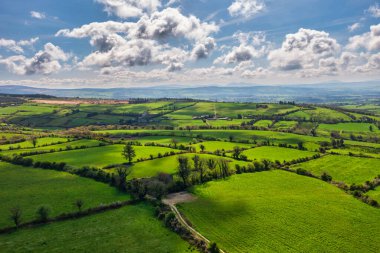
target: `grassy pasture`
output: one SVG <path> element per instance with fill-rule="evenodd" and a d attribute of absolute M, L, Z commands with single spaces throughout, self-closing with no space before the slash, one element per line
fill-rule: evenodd
<path fill-rule="evenodd" d="M 380 159 L 366 158 L 353 157 L 342 155 L 329 155 L 318 159 L 309 161 L 304 163 L 294 165 L 290 168 L 294 169 L 301 168 L 311 172 L 316 175 L 321 175 L 324 171 L 331 175 L 334 181 L 340 181 L 344 182 L 348 184 L 361 184 L 365 183 L 365 181 L 374 179 L 378 175 L 380 174 Z"/>
<path fill-rule="evenodd" d="M 296 121 L 279 121 L 275 123 L 272 128 L 274 129 L 281 130 L 286 130 L 291 129 L 295 127 L 296 127 L 296 126 L 298 122 Z"/>
<path fill-rule="evenodd" d="M 180 144 L 187 144 L 193 140 L 192 138 L 186 137 L 175 136 L 171 137 L 167 136 L 147 136 L 143 137 L 140 137 L 132 140 L 138 141 L 143 144 L 147 143 L 151 143 L 153 142 L 161 144 L 173 144 L 173 138 L 176 142 L 177 141 L 178 146 Z"/>
<path fill-rule="evenodd" d="M 318 130 L 326 131 L 349 132 L 371 132 L 370 130 L 370 126 L 372 126 L 373 130 L 373 132 L 379 132 L 379 130 L 374 124 L 366 123 L 339 123 L 335 124 L 321 124 L 318 126 Z"/>
<path fill-rule="evenodd" d="M 29 252 L 62 252 L 63 248 L 67 252 L 132 252 L 136 253 L 155 252 L 159 253 L 196 252 L 195 250 L 191 249 L 188 243 L 184 241 L 176 234 L 164 227 L 161 222 L 154 217 L 154 209 L 145 203 L 133 206 L 128 206 L 118 209 L 78 219 L 50 224 L 36 228 L 28 229 L 22 229 L 14 233 L 3 235 L 0 238 L 0 251 L 5 253 L 12 252 L 16 253 Z"/>
<path fill-rule="evenodd" d="M 230 142 L 216 141 L 205 141 L 195 144 L 191 145 L 195 147 L 197 152 L 200 152 L 201 150 L 200 146 L 202 145 L 205 146 L 205 151 L 212 152 L 213 152 L 217 150 L 232 151 L 234 147 L 239 146 L 237 147 L 246 148 L 250 148 L 254 145 L 253 144 L 237 143 Z"/>
<path fill-rule="evenodd" d="M 117 135 L 124 134 L 144 134 L 144 133 L 156 135 L 166 136 L 170 136 L 174 135 L 186 137 L 196 137 L 201 134 L 204 137 L 210 137 L 217 138 L 223 140 L 229 140 L 231 135 L 235 141 L 239 141 L 268 140 L 275 143 L 284 143 L 297 145 L 298 142 L 309 142 L 316 143 L 324 141 L 330 142 L 330 138 L 309 136 L 289 133 L 271 131 L 251 130 L 221 130 L 217 129 L 207 130 L 194 130 L 190 131 L 182 130 L 174 130 L 170 131 L 166 130 L 144 130 L 142 129 L 138 130 L 109 130 L 93 131 L 94 133 L 103 134 Z M 380 145 L 379 143 L 374 145 Z"/>
<path fill-rule="evenodd" d="M 353 120 L 348 116 L 342 113 L 328 108 L 317 107 L 313 109 L 303 109 L 299 111 L 286 115 L 286 118 L 294 120 L 312 120 L 310 119 L 316 120 L 320 122 L 325 122 L 337 120 L 349 121 Z"/>
<path fill-rule="evenodd" d="M 4 107 L 0 108 L 0 115 L 8 115 L 27 116 L 53 113 L 54 111 L 59 109 L 59 107 L 54 105 L 40 104 L 27 103 L 17 106 L 12 106 Z"/>
<path fill-rule="evenodd" d="M 31 156 L 29 157 L 36 161 L 64 162 L 72 166 L 76 167 L 91 166 L 100 168 L 104 167 L 108 165 L 126 163 L 127 161 L 121 154 L 125 145 L 117 144 L 115 145 L 111 145 L 100 147 L 96 147 L 85 149 L 58 152 Z M 164 154 L 165 152 L 176 151 L 172 149 L 163 147 L 149 146 L 134 146 L 136 156 L 133 161 L 135 161 L 140 158 L 149 158 L 150 154 L 154 155 L 154 157 L 157 157 L 158 153 Z"/>
<path fill-rule="evenodd" d="M 64 150 L 69 146 L 73 148 L 79 147 L 81 146 L 94 147 L 98 146 L 101 142 L 96 140 L 88 139 L 82 139 L 80 140 L 72 141 L 59 144 L 45 146 L 33 148 L 19 149 L 1 151 L 0 154 L 10 156 L 8 155 L 27 153 L 27 152 L 42 151 L 52 151 L 50 150 L 59 151 L 60 149 Z"/>
<path fill-rule="evenodd" d="M 0 188 L 3 189 L 0 194 L 0 227 L 13 225 L 9 218 L 9 210 L 17 205 L 22 209 L 23 221 L 28 221 L 35 218 L 35 212 L 38 207 L 42 205 L 48 205 L 51 209 L 53 217 L 61 213 L 75 211 L 73 204 L 77 199 L 82 199 L 86 208 L 104 203 L 104 204 L 120 200 L 127 200 L 128 196 L 105 184 L 99 183 L 93 180 L 80 177 L 67 173 L 54 171 L 22 167 L 2 162 L 0 162 Z"/>
<path fill-rule="evenodd" d="M 370 196 L 373 199 L 380 203 L 380 187 L 376 187 L 378 188 L 375 188 L 375 190 L 372 190 L 366 193 L 366 195 Z"/>
<path fill-rule="evenodd" d="M 297 107 L 292 105 L 266 104 L 267 108 L 263 108 L 261 107 L 257 108 L 257 104 L 251 103 L 225 103 L 203 102 L 198 102 L 193 106 L 185 108 L 169 114 L 167 116 L 174 119 L 190 119 L 194 116 L 209 115 L 214 115 L 216 109 L 217 117 L 224 117 L 237 118 L 237 115 L 240 114 L 244 116 L 253 115 L 267 115 L 280 114 L 288 112 L 297 109 Z"/>
<path fill-rule="evenodd" d="M 184 154 L 172 156 L 140 162 L 133 165 L 131 175 L 130 173 L 129 178 L 145 178 L 157 176 L 156 175 L 161 172 L 171 174 L 176 174 L 178 167 L 178 160 L 177 162 L 179 156 L 184 156 L 188 157 L 191 165 L 192 165 L 192 159 L 195 154 L 193 153 L 187 153 L 189 154 Z M 248 163 L 241 161 L 237 161 L 227 157 L 223 157 L 207 154 L 197 154 L 200 158 L 207 159 L 213 159 L 217 160 L 222 159 L 226 159 L 230 161 L 230 168 L 233 169 L 235 168 L 235 164 L 244 165 Z"/>
<path fill-rule="evenodd" d="M 296 150 L 298 149 L 285 148 L 273 146 L 261 146 L 263 147 L 259 147 L 246 150 L 241 153 L 245 155 L 251 160 L 261 160 L 265 159 L 273 161 L 277 160 L 281 162 L 286 161 L 290 161 L 295 159 L 302 158 L 311 157 L 316 154 L 315 152 Z"/>
<path fill-rule="evenodd" d="M 188 218 L 195 228 L 212 241 L 216 241 L 221 248 L 227 252 L 371 252 L 376 252 L 380 243 L 380 232 L 378 228 L 380 221 L 380 210 L 369 206 L 359 201 L 335 187 L 322 181 L 282 171 L 274 171 L 249 174 L 235 175 L 226 180 L 215 181 L 196 187 L 192 190 L 198 198 L 195 202 L 180 204 L 179 209 Z"/>
<path fill-rule="evenodd" d="M 271 126 L 273 122 L 270 120 L 260 120 L 256 122 L 253 125 L 257 127 L 262 127 L 267 128 Z"/>
<path fill-rule="evenodd" d="M 63 142 L 67 142 L 68 140 L 67 138 L 57 137 L 41 137 L 43 138 L 38 138 L 37 141 L 36 147 L 40 147 L 53 144 L 54 143 Z M 16 148 L 20 147 L 21 148 L 33 148 L 33 144 L 32 143 L 30 140 L 25 140 L 27 141 L 17 143 L 2 145 L 0 145 L 0 150 L 8 150 L 11 148 Z"/>

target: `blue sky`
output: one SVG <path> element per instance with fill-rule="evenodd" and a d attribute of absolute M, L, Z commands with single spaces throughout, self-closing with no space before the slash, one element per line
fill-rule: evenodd
<path fill-rule="evenodd" d="M 174 0 L 170 1 L 150 0 L 29 0 L 1 0 L 0 8 L 0 84 L 21 84 L 44 87 L 103 87 L 169 85 L 193 85 L 276 84 L 315 83 L 331 81 L 359 81 L 380 80 L 380 2 L 367 0 L 230 0 Z"/>

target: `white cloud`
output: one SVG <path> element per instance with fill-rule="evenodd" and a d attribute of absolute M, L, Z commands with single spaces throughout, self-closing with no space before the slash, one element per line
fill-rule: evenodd
<path fill-rule="evenodd" d="M 30 14 L 30 15 L 32 18 L 41 19 L 45 19 L 46 17 L 46 15 L 44 13 L 35 11 L 31 11 Z"/>
<path fill-rule="evenodd" d="M 90 37 L 90 44 L 97 49 L 89 55 L 78 65 L 80 69 L 87 69 L 90 67 L 95 67 L 106 68 L 103 73 L 109 73 L 110 67 L 122 66 L 129 67 L 156 64 L 164 65 L 168 71 L 172 71 L 182 69 L 185 62 L 191 59 L 199 59 L 207 57 L 215 47 L 215 40 L 208 35 L 215 32 L 220 28 L 213 23 L 202 22 L 194 16 L 184 16 L 178 9 L 172 8 L 167 8 L 163 10 L 154 12 L 150 15 L 144 14 L 140 19 L 135 22 L 116 22 L 112 21 L 91 23 L 78 28 L 60 30 L 55 35 L 76 38 Z M 189 45 L 193 45 L 193 49 L 191 53 L 179 48 L 170 45 L 171 38 L 185 39 Z"/>
<path fill-rule="evenodd" d="M 193 59 L 195 59 L 195 60 L 208 58 L 208 57 L 214 49 L 216 47 L 216 43 L 214 39 L 209 37 L 204 40 L 197 43 L 194 47 L 191 54 Z"/>
<path fill-rule="evenodd" d="M 110 15 L 112 14 L 122 18 L 140 17 L 146 12 L 150 13 L 156 11 L 161 5 L 160 0 L 95 0 L 95 1 L 104 5 L 105 7 L 105 11 Z"/>
<path fill-rule="evenodd" d="M 266 7 L 264 3 L 260 0 L 235 0 L 228 8 L 229 14 L 233 17 L 237 17 L 250 18 L 257 14 L 258 13 L 262 12 L 265 8 Z"/>
<path fill-rule="evenodd" d="M 369 7 L 368 12 L 369 14 L 370 12 L 371 16 L 375 17 L 376 18 L 380 18 L 380 8 L 378 4 L 376 2 L 376 4 Z"/>
<path fill-rule="evenodd" d="M 56 72 L 62 68 L 61 62 L 65 62 L 69 59 L 69 55 L 56 46 L 51 43 L 46 43 L 43 50 L 39 51 L 31 58 L 27 58 L 22 55 L 13 56 L 0 60 L 0 64 L 5 65 L 9 71 L 15 74 L 19 75 L 23 75 L 42 74 L 47 75 Z"/>
<path fill-rule="evenodd" d="M 217 58 L 214 62 L 216 64 L 224 63 L 225 64 L 233 64 L 247 61 L 251 61 L 252 59 L 257 58 L 264 56 L 267 52 L 269 45 L 266 41 L 265 34 L 260 32 L 258 33 L 245 33 L 240 32 L 236 33 L 232 36 L 240 42 L 240 46 L 235 46 L 227 53 Z"/>
<path fill-rule="evenodd" d="M 296 34 L 288 34 L 282 44 L 281 48 L 274 50 L 269 53 L 268 58 L 272 67 L 278 69 L 286 71 L 294 70 L 318 68 L 321 59 L 325 59 L 334 56 L 339 52 L 340 46 L 335 39 L 331 38 L 328 33 L 321 31 L 300 28 Z"/>
<path fill-rule="evenodd" d="M 374 25 L 370 27 L 370 32 L 369 32 L 349 38 L 349 42 L 347 46 L 347 49 L 351 50 L 355 50 L 363 48 L 370 51 L 375 51 L 380 50 L 380 24 L 376 25 Z"/>
<path fill-rule="evenodd" d="M 23 53 L 24 51 L 23 47 L 29 46 L 30 47 L 34 45 L 38 40 L 39 39 L 37 36 L 36 38 L 32 38 L 29 40 L 25 40 L 17 41 L 8 39 L 0 38 L 0 47 L 6 48 L 6 49 L 16 53 Z"/>
<path fill-rule="evenodd" d="M 351 32 L 355 31 L 361 27 L 361 24 L 358 22 L 353 24 L 349 26 L 348 25 L 348 30 Z"/>

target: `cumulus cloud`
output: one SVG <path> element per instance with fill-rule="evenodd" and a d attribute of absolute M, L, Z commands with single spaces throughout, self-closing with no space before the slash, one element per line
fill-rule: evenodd
<path fill-rule="evenodd" d="M 257 13 L 262 12 L 265 8 L 265 3 L 260 0 L 235 0 L 228 8 L 229 14 L 233 17 L 237 17 L 250 18 L 257 14 Z"/>
<path fill-rule="evenodd" d="M 163 10 L 154 13 L 150 16 L 145 15 L 133 26 L 130 32 L 129 37 L 143 38 L 148 39 L 165 39 L 169 37 L 184 37 L 193 40 L 201 40 L 206 38 L 212 33 L 216 32 L 219 30 L 218 26 L 213 23 L 202 22 L 196 17 L 192 15 L 188 16 L 184 16 L 178 9 L 172 8 L 167 8 Z"/>
<path fill-rule="evenodd" d="M 18 53 L 23 53 L 24 51 L 23 47 L 29 46 L 30 47 L 34 45 L 38 40 L 40 38 L 36 37 L 34 38 L 29 39 L 31 40 L 23 40 L 17 41 L 8 39 L 0 38 L 0 48 L 2 47 L 13 52 Z"/>
<path fill-rule="evenodd" d="M 197 43 L 193 49 L 191 54 L 193 59 L 197 60 L 202 59 L 208 58 L 208 57 L 214 49 L 216 47 L 216 43 L 214 39 L 209 37 L 204 40 Z"/>
<path fill-rule="evenodd" d="M 89 37 L 91 45 L 95 47 L 96 51 L 87 56 L 78 66 L 83 69 L 94 66 L 102 68 L 108 68 L 119 65 L 127 67 L 139 66 L 143 66 L 151 64 L 161 64 L 167 67 L 167 71 L 173 71 L 181 69 L 186 61 L 191 59 L 199 59 L 208 57 L 215 46 L 215 40 L 209 35 L 220 29 L 213 23 L 203 22 L 193 15 L 185 16 L 178 9 L 172 8 L 167 8 L 161 11 L 156 11 L 150 15 L 145 14 L 135 22 L 117 22 L 113 21 L 101 22 L 94 22 L 72 30 L 64 29 L 57 32 L 55 36 L 62 36 L 74 38 L 82 38 Z M 192 51 L 188 52 L 183 49 L 174 47 L 170 45 L 171 38 L 176 38 L 182 40 L 186 40 L 193 45 Z M 110 72 L 105 69 L 104 73 Z"/>
<path fill-rule="evenodd" d="M 69 55 L 64 52 L 63 50 L 56 46 L 51 43 L 44 44 L 44 49 L 39 51 L 31 58 L 27 58 L 22 55 L 13 56 L 0 60 L 0 64 L 5 65 L 9 71 L 15 74 L 19 75 L 23 75 L 42 74 L 47 75 L 56 72 L 62 68 L 61 62 L 65 62 L 69 59 Z"/>
<path fill-rule="evenodd" d="M 281 48 L 274 50 L 269 53 L 268 58 L 272 67 L 278 69 L 285 71 L 303 69 L 318 68 L 321 59 L 325 59 L 336 55 L 340 49 L 340 46 L 335 39 L 331 38 L 328 33 L 321 31 L 300 28 L 296 34 L 288 34 L 282 44 Z"/>
<path fill-rule="evenodd" d="M 35 11 L 31 11 L 30 14 L 30 15 L 32 18 L 41 19 L 45 19 L 46 17 L 46 15 L 44 13 Z"/>
<path fill-rule="evenodd" d="M 231 64 L 238 63 L 246 61 L 251 61 L 252 59 L 262 57 L 267 51 L 269 45 L 266 41 L 265 34 L 260 32 L 258 33 L 246 33 L 238 32 L 232 36 L 240 42 L 240 46 L 235 46 L 227 53 L 217 58 L 214 62 L 216 64 L 224 63 L 225 64 Z"/>
<path fill-rule="evenodd" d="M 376 4 L 369 7 L 368 12 L 370 15 L 376 18 L 380 18 L 380 8 L 378 4 L 376 2 Z"/>
<path fill-rule="evenodd" d="M 150 13 L 156 11 L 161 5 L 160 0 L 96 0 L 96 2 L 103 4 L 105 7 L 105 11 L 110 15 L 115 15 L 121 18 L 141 17 L 146 12 Z"/>
<path fill-rule="evenodd" d="M 359 35 L 351 37 L 347 46 L 347 49 L 352 50 L 362 49 L 361 48 L 371 51 L 373 51 L 380 50 L 380 24 L 377 25 L 374 25 L 370 27 L 370 32 L 369 32 Z"/>

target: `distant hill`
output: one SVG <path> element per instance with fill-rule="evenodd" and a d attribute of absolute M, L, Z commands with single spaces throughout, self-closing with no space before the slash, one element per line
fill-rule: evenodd
<path fill-rule="evenodd" d="M 281 85 L 273 86 L 245 86 L 241 85 L 219 86 L 186 87 L 174 86 L 131 88 L 106 88 L 102 89 L 98 88 L 64 89 L 46 88 L 35 88 L 31 87 L 14 85 L 0 86 L 0 93 L 9 94 L 39 94 L 62 97 L 100 98 L 117 99 L 142 98 L 189 98 L 219 101 L 261 102 L 276 102 L 281 100 L 311 103 L 355 102 L 356 103 L 380 100 L 380 82 L 369 82 L 367 83 L 332 83 L 296 85 L 289 85 L 285 86 Z"/>

